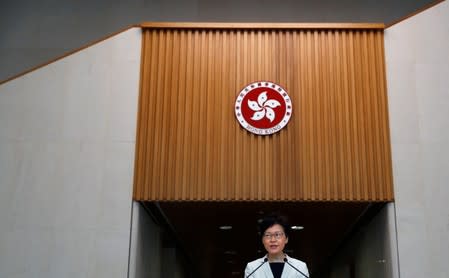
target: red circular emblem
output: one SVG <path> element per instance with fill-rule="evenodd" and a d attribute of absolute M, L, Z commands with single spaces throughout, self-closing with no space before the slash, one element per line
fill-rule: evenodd
<path fill-rule="evenodd" d="M 252 133 L 260 135 L 268 135 L 279 131 L 287 124 L 290 119 L 292 112 L 292 106 L 291 101 L 286 91 L 280 86 L 271 82 L 261 81 L 259 82 L 255 82 L 248 85 L 240 91 L 235 103 L 235 114 L 241 126 Z"/>

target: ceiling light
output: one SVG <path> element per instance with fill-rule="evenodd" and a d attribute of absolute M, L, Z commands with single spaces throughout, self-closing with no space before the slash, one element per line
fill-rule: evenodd
<path fill-rule="evenodd" d="M 302 226 L 291 226 L 291 229 L 296 231 L 297 230 L 301 230 L 305 228 Z"/>
<path fill-rule="evenodd" d="M 233 227 L 230 225 L 223 225 L 218 227 L 220 228 L 218 229 L 223 230 L 231 230 Z"/>

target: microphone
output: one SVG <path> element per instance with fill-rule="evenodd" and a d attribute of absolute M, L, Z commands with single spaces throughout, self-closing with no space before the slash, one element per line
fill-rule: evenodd
<path fill-rule="evenodd" d="M 262 265 L 268 261 L 268 258 L 264 258 L 264 261 L 253 271 L 247 276 L 245 277 L 248 278 L 256 272 Z"/>
<path fill-rule="evenodd" d="M 308 276 L 294 266 L 289 262 L 287 258 L 284 258 L 284 262 L 291 266 L 291 267 L 304 276 L 304 277 L 309 278 L 309 276 Z"/>

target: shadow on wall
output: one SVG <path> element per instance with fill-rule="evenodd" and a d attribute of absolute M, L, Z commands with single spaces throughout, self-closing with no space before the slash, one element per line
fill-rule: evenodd
<path fill-rule="evenodd" d="M 188 260 L 182 249 L 171 234 L 167 228 L 167 224 L 162 214 L 161 216 L 156 206 L 152 205 L 143 205 L 137 202 L 133 202 L 133 212 L 130 251 L 129 274 L 129 278 L 160 277 L 183 277 L 190 278 L 199 277 L 190 264 L 188 264 Z"/>
<path fill-rule="evenodd" d="M 331 277 L 329 278 L 346 277 L 353 278 L 357 277 L 370 278 L 380 277 L 387 278 L 399 278 L 399 272 L 397 258 L 397 243 L 394 210 L 394 203 L 388 203 L 383 207 L 370 220 L 362 224 L 354 234 L 343 245 L 337 253 L 333 257 L 330 268 L 326 273 L 320 273 L 317 278 Z"/>

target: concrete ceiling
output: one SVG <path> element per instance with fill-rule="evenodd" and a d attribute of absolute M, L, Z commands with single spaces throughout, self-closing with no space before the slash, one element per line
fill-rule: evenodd
<path fill-rule="evenodd" d="M 69 1 L 47 0 L 41 1 L 23 0 L 0 1 L 0 62 L 0 82 L 21 73 L 48 62 L 69 52 L 84 46 L 131 25 L 147 21 L 158 21 L 199 22 L 204 21 L 227 22 L 373 22 L 389 24 L 409 15 L 435 2 L 434 0 L 318 0 L 314 1 L 298 0 L 174 0 L 131 0 L 127 1 L 115 0 L 85 0 Z"/>

